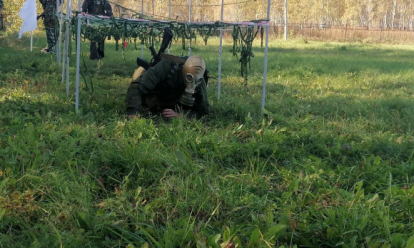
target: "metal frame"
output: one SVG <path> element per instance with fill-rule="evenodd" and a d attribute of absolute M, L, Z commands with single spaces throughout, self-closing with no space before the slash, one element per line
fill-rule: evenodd
<path fill-rule="evenodd" d="M 63 54 L 62 83 L 64 80 L 66 71 L 67 94 L 69 94 L 69 63 L 70 61 L 68 52 L 69 44 L 69 14 L 67 14 L 71 12 L 72 4 L 72 0 L 67 0 L 66 19 L 66 27 L 65 44 Z M 75 109 L 77 113 L 79 110 L 79 82 L 80 60 L 81 38 L 80 40 L 81 26 L 81 19 L 86 17 L 80 14 L 76 18 L 77 18 L 76 51 L 76 78 L 75 101 Z M 266 30 L 266 40 L 264 60 L 264 66 L 263 85 L 262 89 L 261 110 L 261 114 L 263 114 L 265 105 L 266 84 L 267 78 L 268 52 L 269 27 L 269 23 L 265 24 Z M 223 31 L 221 28 L 220 33 L 219 63 L 218 87 L 217 98 L 220 99 L 221 95 L 222 64 L 222 47 Z M 192 7 L 192 0 L 189 0 L 189 21 L 191 24 Z M 224 4 L 224 0 L 222 0 L 221 5 L 221 16 L 220 21 L 223 22 Z M 268 0 L 267 18 L 269 21 L 270 15 L 271 0 Z M 171 14 L 171 0 L 169 2 L 169 18 Z M 78 9 L 79 13 L 81 12 L 81 0 L 78 4 Z M 190 41 L 189 55 L 191 55 L 191 43 Z M 141 52 L 141 57 L 143 57 L 143 46 Z M 143 0 L 142 1 L 142 12 L 143 10 Z"/>

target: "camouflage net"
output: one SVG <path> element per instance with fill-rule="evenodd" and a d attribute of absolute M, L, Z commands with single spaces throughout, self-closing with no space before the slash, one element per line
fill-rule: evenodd
<path fill-rule="evenodd" d="M 241 64 L 241 76 L 244 77 L 245 84 L 247 84 L 248 74 L 248 67 L 250 70 L 250 58 L 254 56 L 252 52 L 252 44 L 262 26 L 268 24 L 268 20 L 258 20 L 246 22 L 234 23 L 225 23 L 221 22 L 209 23 L 194 22 L 190 23 L 178 22 L 173 20 L 167 21 L 160 21 L 136 12 L 133 17 L 138 19 L 121 18 L 87 15 L 81 17 L 81 36 L 83 40 L 98 41 L 105 39 L 114 39 L 116 43 L 116 50 L 119 50 L 119 41 L 133 43 L 137 50 L 137 42 L 148 47 L 158 45 L 161 41 L 164 28 L 168 27 L 173 31 L 175 41 L 181 38 L 183 52 L 186 48 L 186 40 L 193 41 L 199 35 L 203 40 L 206 46 L 209 37 L 216 35 L 216 30 L 227 29 L 233 29 L 233 55 L 240 55 L 239 61 Z M 80 13 L 74 12 L 71 22 L 71 32 L 74 37 L 76 35 L 77 21 L 77 17 Z M 261 35 L 263 38 L 263 31 L 261 31 Z M 122 49 L 125 49 L 123 44 Z"/>

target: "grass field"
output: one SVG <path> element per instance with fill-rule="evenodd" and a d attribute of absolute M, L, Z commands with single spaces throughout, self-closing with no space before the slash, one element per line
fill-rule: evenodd
<path fill-rule="evenodd" d="M 270 43 L 265 116 L 260 115 L 264 54 L 259 39 L 255 42 L 248 85 L 244 87 L 238 60 L 231 55 L 232 41 L 226 40 L 224 47 L 221 100 L 217 100 L 217 80 L 211 79 L 208 86 L 211 114 L 202 120 L 180 119 L 168 121 L 161 118 L 129 120 L 126 116 L 124 102 L 126 90 L 135 67 L 135 59 L 142 53 L 130 44 L 123 55 L 122 50 L 116 51 L 113 41 L 106 42 L 106 58 L 100 63 L 88 59 L 89 42 L 83 42 L 82 46 L 88 71 L 93 83 L 86 88 L 82 80 L 79 113 L 75 113 L 74 99 L 75 55 L 71 56 L 71 93 L 66 95 L 66 86 L 61 81 L 61 71 L 54 56 L 37 52 L 47 43 L 41 32 L 34 39 L 34 52 L 29 52 L 29 39 L 18 40 L 11 36 L 0 39 L 0 247 L 302 247 L 414 247 L 414 47 L 406 45 L 379 45 L 355 43 L 331 43 L 299 40 L 287 41 L 275 40 Z M 211 38 L 207 47 L 199 40 L 192 50 L 193 54 L 203 55 L 214 78 L 218 73 L 218 39 Z M 181 43 L 173 43 L 172 54 L 181 55 Z M 146 48 L 146 60 L 150 54 Z"/>

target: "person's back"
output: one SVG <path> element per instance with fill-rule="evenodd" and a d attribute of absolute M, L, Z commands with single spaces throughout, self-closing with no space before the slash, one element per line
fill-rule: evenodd
<path fill-rule="evenodd" d="M 85 0 L 82 6 L 82 11 L 89 14 L 94 15 L 102 15 L 111 16 L 113 15 L 111 6 L 107 0 Z"/>

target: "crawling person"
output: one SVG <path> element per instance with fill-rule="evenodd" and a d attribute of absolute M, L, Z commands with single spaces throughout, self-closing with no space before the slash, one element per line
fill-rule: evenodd
<path fill-rule="evenodd" d="M 127 91 L 126 103 L 128 116 L 132 118 L 139 114 L 140 116 L 147 117 L 153 115 L 160 114 L 165 118 L 175 118 L 184 116 L 200 118 L 208 113 L 208 104 L 207 97 L 206 82 L 203 76 L 206 69 L 205 61 L 199 56 L 191 56 L 183 63 L 164 58 L 154 66 L 146 70 L 140 67 L 136 70 L 131 83 Z"/>

